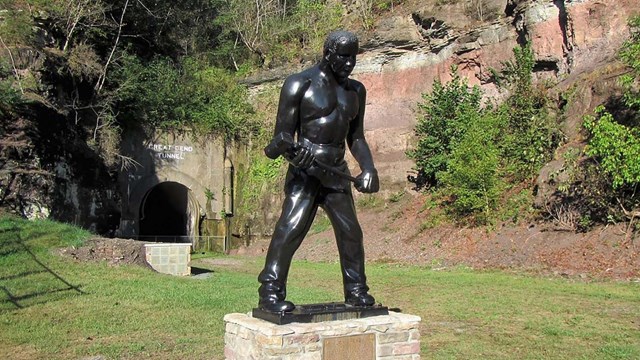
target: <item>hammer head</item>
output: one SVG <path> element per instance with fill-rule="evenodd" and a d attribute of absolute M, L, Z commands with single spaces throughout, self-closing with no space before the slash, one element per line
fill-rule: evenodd
<path fill-rule="evenodd" d="M 279 133 L 280 134 L 275 135 L 270 144 L 265 147 L 264 152 L 267 157 L 271 159 L 275 159 L 279 156 L 291 151 L 295 150 L 295 143 L 291 134 L 283 132 Z"/>

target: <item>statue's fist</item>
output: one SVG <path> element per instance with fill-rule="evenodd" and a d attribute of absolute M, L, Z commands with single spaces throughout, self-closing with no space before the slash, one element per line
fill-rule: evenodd
<path fill-rule="evenodd" d="M 362 173 L 356 177 L 356 181 L 354 184 L 355 188 L 360 192 L 365 193 L 374 193 L 379 191 L 379 180 L 377 172 L 375 169 L 369 169 L 362 171 Z"/>
<path fill-rule="evenodd" d="M 303 169 L 305 169 L 311 166 L 315 159 L 312 151 L 308 147 L 301 145 L 297 145 L 294 153 L 289 155 L 285 156 L 288 162 L 294 166 Z"/>

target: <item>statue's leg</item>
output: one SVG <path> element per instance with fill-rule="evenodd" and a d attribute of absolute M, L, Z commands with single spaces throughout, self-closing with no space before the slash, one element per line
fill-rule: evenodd
<path fill-rule="evenodd" d="M 365 267 L 365 260 L 363 244 L 363 234 L 356 215 L 356 211 L 351 193 L 348 190 L 344 192 L 330 192 L 325 195 L 322 206 L 331 221 L 333 226 L 340 258 L 343 278 L 345 301 L 354 305 L 367 306 L 373 305 L 375 301 L 373 297 L 367 293 L 369 289 L 366 284 Z"/>
<path fill-rule="evenodd" d="M 314 179 L 306 178 L 294 178 L 289 180 L 285 186 L 285 197 L 281 215 L 275 227 L 265 261 L 265 266 L 258 278 L 261 285 L 259 289 L 259 306 L 263 309 L 276 312 L 293 310 L 294 306 L 291 302 L 285 301 L 286 295 L 286 283 L 292 258 L 302 241 L 312 223 L 317 210 L 316 197 L 318 193 L 319 185 Z"/>

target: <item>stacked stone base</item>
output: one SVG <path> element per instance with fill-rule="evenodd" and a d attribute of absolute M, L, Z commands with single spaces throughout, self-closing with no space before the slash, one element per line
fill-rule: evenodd
<path fill-rule="evenodd" d="M 285 325 L 278 325 L 243 314 L 227 314 L 224 319 L 226 328 L 225 341 L 225 359 L 230 360 L 250 359 L 261 360 L 307 360 L 360 359 L 363 353 L 372 360 L 413 360 L 420 359 L 420 335 L 419 330 L 420 316 L 391 312 L 389 315 L 347 320 L 330 321 L 317 323 L 293 323 Z"/>

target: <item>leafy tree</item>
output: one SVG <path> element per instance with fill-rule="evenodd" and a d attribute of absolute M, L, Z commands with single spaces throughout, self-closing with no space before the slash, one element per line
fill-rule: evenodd
<path fill-rule="evenodd" d="M 419 139 L 415 149 L 408 152 L 408 156 L 415 160 L 418 176 L 412 179 L 418 187 L 427 186 L 435 190 L 456 217 L 471 215 L 475 223 L 482 224 L 489 221 L 504 187 L 501 177 L 501 151 L 499 139 L 506 126 L 506 117 L 493 107 L 481 107 L 482 93 L 478 87 L 469 87 L 466 80 L 457 75 L 456 67 L 452 67 L 451 81 L 443 85 L 440 81 L 435 81 L 432 93 L 423 95 L 424 101 L 418 105 L 422 113 L 414 130 Z"/>
<path fill-rule="evenodd" d="M 629 186 L 633 187 L 640 183 L 640 128 L 636 125 L 638 121 L 631 121 L 629 125 L 622 124 L 601 106 L 595 109 L 596 117 L 590 116 L 585 118 L 584 126 L 588 133 L 589 137 L 586 154 L 597 159 L 602 170 L 611 177 L 614 189 Z M 620 53 L 620 59 L 630 67 L 630 73 L 622 77 L 621 81 L 626 90 L 623 96 L 623 102 L 630 109 L 634 111 L 633 117 L 638 119 L 638 111 L 640 111 L 640 94 L 637 89 L 637 82 L 640 77 L 640 15 L 630 19 L 629 24 L 631 31 L 631 37 L 623 46 Z"/>
<path fill-rule="evenodd" d="M 469 128 L 464 133 L 451 154 L 447 171 L 438 174 L 443 187 L 442 193 L 450 198 L 453 211 L 459 216 L 477 214 L 475 222 L 481 224 L 489 222 L 498 200 L 504 187 L 503 180 L 501 179 L 500 152 L 497 141 L 503 128 L 503 118 L 490 111 L 467 113 L 473 119 L 469 123 Z"/>
<path fill-rule="evenodd" d="M 599 159 L 599 164 L 603 171 L 611 176 L 614 189 L 627 185 L 634 185 L 640 183 L 640 129 L 636 128 L 631 128 L 621 124 L 617 123 L 611 114 L 605 111 L 604 107 L 601 106 L 596 109 L 598 116 L 597 122 L 595 117 L 586 117 L 584 125 L 590 136 L 586 154 Z"/>
<path fill-rule="evenodd" d="M 608 223 L 626 219 L 630 221 L 628 229 L 632 229 L 633 222 L 637 217 L 640 200 L 636 190 L 640 182 L 640 127 L 638 81 L 640 73 L 640 16 L 634 16 L 629 21 L 631 37 L 623 45 L 620 52 L 620 59 L 628 66 L 629 72 L 620 78 L 623 89 L 623 96 L 613 95 L 610 103 L 615 103 L 615 107 L 597 106 L 594 115 L 584 117 L 583 127 L 586 131 L 587 143 L 584 152 L 586 156 L 571 173 L 571 182 L 563 192 L 561 200 L 568 202 L 580 212 L 584 225 L 583 230 L 597 223 Z"/>
<path fill-rule="evenodd" d="M 433 89 L 430 94 L 423 94 L 423 102 L 418 104 L 420 114 L 415 129 L 415 134 L 418 138 L 418 142 L 415 148 L 406 154 L 416 162 L 417 176 L 410 178 L 418 188 L 425 186 L 429 187 L 438 186 L 439 182 L 438 174 L 448 170 L 450 157 L 453 150 L 462 136 L 481 110 L 481 90 L 477 87 L 469 88 L 466 79 L 461 78 L 457 73 L 457 69 L 454 65 L 451 70 L 451 81 L 443 85 L 439 79 L 434 82 Z"/>
<path fill-rule="evenodd" d="M 436 81 L 430 94 L 423 94 L 423 102 L 419 104 L 420 113 L 415 130 L 418 142 L 414 150 L 408 152 L 408 156 L 416 161 L 417 176 L 409 178 L 419 187 L 426 186 L 435 190 L 455 216 L 471 216 L 467 221 L 483 224 L 491 221 L 500 200 L 505 196 L 504 191 L 517 184 L 534 176 L 541 166 L 550 159 L 561 138 L 556 122 L 556 118 L 548 113 L 546 96 L 533 85 L 532 71 L 535 63 L 531 46 L 514 48 L 514 59 L 503 64 L 503 69 L 497 78 L 501 87 L 510 91 L 506 101 L 499 106 L 483 106 L 481 92 L 478 87 L 469 88 L 465 79 L 460 78 L 454 66 L 451 74 L 452 80 L 446 84 Z"/>
<path fill-rule="evenodd" d="M 509 119 L 503 146 L 504 157 L 508 160 L 511 175 L 517 182 L 534 176 L 545 163 L 550 160 L 562 137 L 557 124 L 556 118 L 548 112 L 547 97 L 541 89 L 534 87 L 532 75 L 535 62 L 534 56 L 530 43 L 513 49 L 514 56 L 513 60 L 505 62 L 498 81 L 499 86 L 507 89 L 510 93 L 506 101 L 502 104 L 503 112 Z"/>

